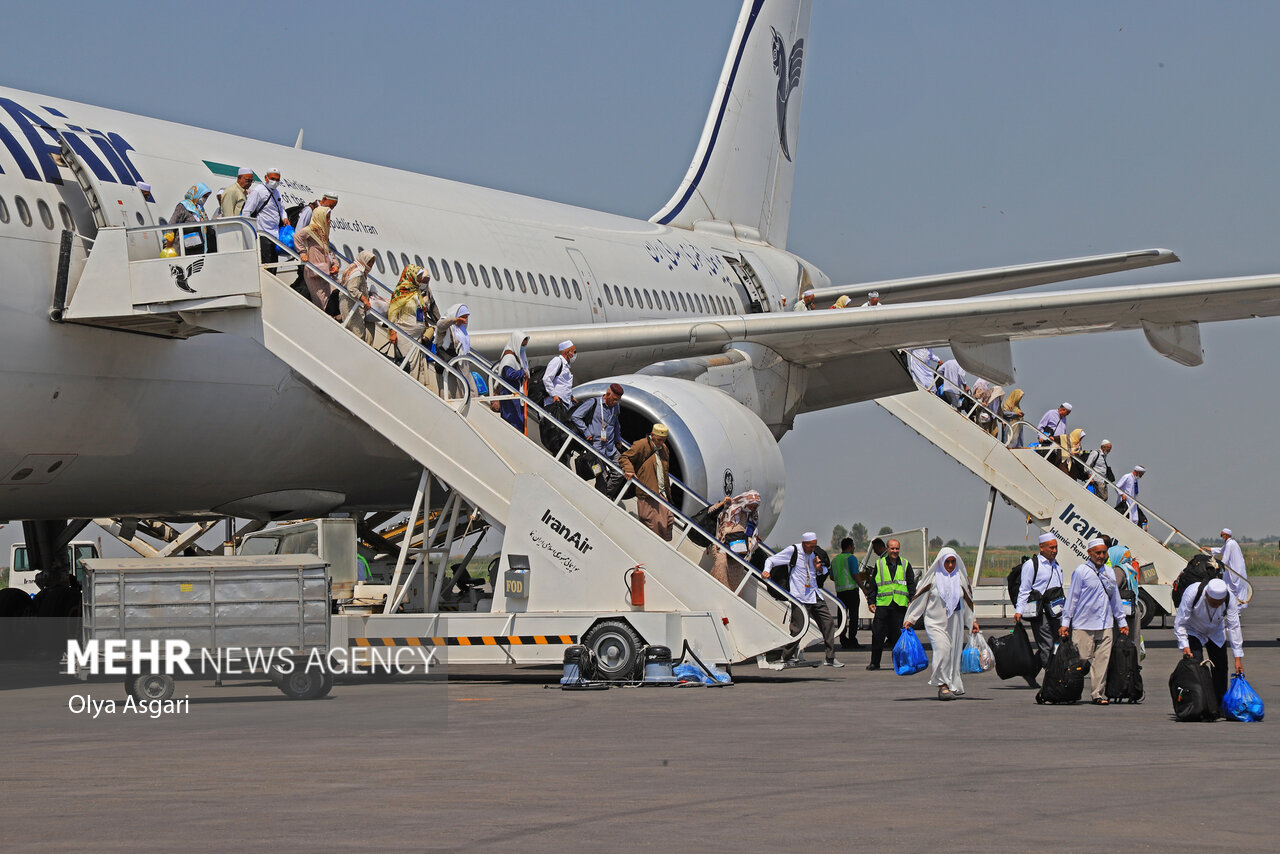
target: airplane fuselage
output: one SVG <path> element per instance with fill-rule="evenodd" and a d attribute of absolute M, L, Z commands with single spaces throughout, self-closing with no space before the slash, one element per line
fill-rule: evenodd
<path fill-rule="evenodd" d="M 432 273 L 432 289 L 441 308 L 465 302 L 477 330 L 744 314 L 753 298 L 767 311 L 789 310 L 804 277 L 821 287 L 827 277 L 789 253 L 720 233 L 690 231 L 2 88 L 0 93 L 0 270 L 0 344 L 4 349 L 0 447 L 0 518 L 42 518 L 114 515 L 192 515 L 218 510 L 269 513 L 271 507 L 402 507 L 416 477 L 406 457 L 311 389 L 264 349 L 242 338 L 217 334 L 177 341 L 48 321 L 61 232 L 69 223 L 85 237 L 96 231 L 84 193 L 60 160 L 58 134 L 64 134 L 100 189 L 112 225 L 150 223 L 168 219 L 187 188 L 202 181 L 216 191 L 234 181 L 226 172 L 240 166 L 280 170 L 286 205 L 338 194 L 330 241 L 347 258 L 366 248 L 377 253 L 374 277 L 392 287 L 405 263 L 419 263 Z M 661 354 L 645 350 L 582 354 L 574 369 L 579 380 L 637 370 Z M 144 202 L 136 182 L 149 182 L 155 202 Z"/>

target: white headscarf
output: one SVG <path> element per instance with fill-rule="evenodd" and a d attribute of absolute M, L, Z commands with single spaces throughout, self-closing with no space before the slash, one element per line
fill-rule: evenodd
<path fill-rule="evenodd" d="M 524 371 L 527 377 L 529 373 L 529 368 L 525 351 L 524 342 L 528 336 L 521 330 L 511 331 L 505 350 L 496 366 L 499 376 L 504 368 L 510 368 Z"/>
<path fill-rule="evenodd" d="M 939 551 L 931 568 L 933 572 L 933 582 L 936 590 L 945 605 L 947 614 L 951 614 L 955 612 L 962 598 L 965 587 L 966 575 L 966 568 L 962 560 L 953 548 L 947 547 Z M 944 566 L 944 562 L 948 556 L 956 558 L 956 566 L 953 572 L 948 573 Z"/>
<path fill-rule="evenodd" d="M 465 355 L 471 351 L 469 335 L 464 326 L 460 324 L 452 324 L 444 328 L 448 335 L 451 335 L 457 355 Z M 470 311 L 466 305 L 459 303 L 450 307 L 442 319 L 451 319 L 469 315 Z M 437 340 L 437 347 L 444 343 L 443 338 Z"/>

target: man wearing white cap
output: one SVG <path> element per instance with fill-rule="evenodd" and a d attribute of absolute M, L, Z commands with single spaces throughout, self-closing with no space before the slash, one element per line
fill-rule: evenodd
<path fill-rule="evenodd" d="M 820 628 L 823 638 L 826 666 L 844 667 L 835 657 L 835 621 L 819 593 L 820 579 L 826 568 L 817 544 L 817 535 L 813 532 L 804 532 L 801 542 L 782 549 L 766 560 L 763 572 L 764 577 L 769 578 L 774 571 L 784 566 L 789 567 L 789 589 L 792 596 L 804 605 L 813 620 Z M 799 641 L 784 647 L 784 660 L 795 663 L 803 660 L 799 653 Z M 790 622 L 790 632 L 795 633 L 802 627 L 804 620 L 800 610 L 793 607 Z"/>
<path fill-rule="evenodd" d="M 913 378 L 917 384 L 931 391 L 936 389 L 937 379 L 933 369 L 941 361 L 931 348 L 925 347 L 909 350 L 908 368 Z"/>
<path fill-rule="evenodd" d="M 272 168 L 265 173 L 263 183 L 254 184 L 249 191 L 241 214 L 254 220 L 257 230 L 262 234 L 277 235 L 281 227 L 290 224 L 278 189 L 281 177 L 280 170 Z M 267 264 L 274 263 L 277 259 L 277 250 L 275 244 L 265 237 L 260 237 L 262 263 Z"/>
<path fill-rule="evenodd" d="M 1147 470 L 1142 465 L 1135 465 L 1131 472 L 1124 475 L 1116 484 L 1119 494 L 1116 509 L 1127 516 L 1135 525 L 1145 526 L 1146 516 L 1141 511 L 1136 500 L 1139 492 L 1139 481 Z"/>
<path fill-rule="evenodd" d="M 1014 620 L 1019 623 L 1030 602 L 1037 602 L 1037 614 L 1030 618 L 1033 635 L 1037 643 L 1042 669 L 1047 669 L 1057 634 L 1061 624 L 1060 619 L 1065 603 L 1062 574 L 1057 560 L 1058 544 L 1056 536 L 1051 531 L 1039 535 L 1039 553 L 1033 556 L 1022 564 L 1019 590 L 1015 607 Z M 1028 683 L 1036 688 L 1034 677 L 1027 677 Z"/>
<path fill-rule="evenodd" d="M 1066 418 L 1072 410 L 1072 405 L 1068 402 L 1063 402 L 1056 407 L 1047 411 L 1042 417 L 1037 427 L 1042 437 L 1041 444 L 1056 444 L 1055 439 L 1066 434 Z"/>
<path fill-rule="evenodd" d="M 1087 543 L 1088 560 L 1080 565 L 1073 571 L 1058 633 L 1065 638 L 1069 632 L 1082 658 L 1090 663 L 1091 697 L 1094 705 L 1108 705 L 1105 695 L 1106 675 L 1111 655 L 1113 623 L 1126 637 L 1129 633 L 1114 574 L 1107 564 L 1107 546 L 1101 538 L 1094 538 Z"/>
<path fill-rule="evenodd" d="M 883 307 L 880 301 L 880 296 L 877 290 L 869 292 L 867 301 L 863 303 L 861 307 L 871 307 L 876 308 Z"/>
<path fill-rule="evenodd" d="M 663 503 L 650 496 L 648 491 L 668 502 L 670 501 L 670 452 L 667 446 L 669 428 L 661 423 L 654 423 L 649 436 L 635 442 L 620 457 L 621 468 L 627 480 L 636 479 L 649 491 L 636 490 L 637 511 L 640 521 L 665 540 L 671 541 L 674 518 L 670 509 Z"/>
<path fill-rule="evenodd" d="M 1230 593 L 1226 582 L 1221 579 L 1211 579 L 1206 583 L 1198 582 L 1188 585 L 1179 604 L 1174 621 L 1175 638 L 1183 655 L 1200 659 L 1203 651 L 1211 661 L 1216 694 L 1220 705 L 1227 690 L 1227 666 L 1225 646 L 1229 638 L 1234 658 L 1234 672 L 1243 674 L 1243 643 L 1236 598 Z"/>
<path fill-rule="evenodd" d="M 248 189 L 253 181 L 253 170 L 248 167 L 240 167 L 236 181 L 224 190 L 221 198 L 220 213 L 222 217 L 236 217 L 240 216 L 246 203 Z"/>
<path fill-rule="evenodd" d="M 1109 465 L 1108 457 L 1113 445 L 1109 439 L 1104 439 L 1097 450 L 1090 453 L 1086 460 L 1085 466 L 1092 474 L 1087 488 L 1105 502 L 1108 498 L 1108 482 L 1115 479 Z"/>
<path fill-rule="evenodd" d="M 812 288 L 804 291 L 801 297 L 801 301 L 797 303 L 793 310 L 794 312 L 808 311 L 813 309 L 815 298 L 815 294 Z"/>
<path fill-rule="evenodd" d="M 576 348 L 571 340 L 567 339 L 558 346 L 558 354 L 548 364 L 543 374 L 542 383 L 545 394 L 542 401 L 545 409 L 561 424 L 568 424 L 570 408 L 577 402 L 571 393 L 575 381 L 570 367 L 576 356 Z M 559 450 L 564 441 L 565 433 L 554 425 L 543 422 L 540 426 L 540 435 L 543 445 L 554 454 Z M 568 464 L 567 454 L 564 462 Z"/>
<path fill-rule="evenodd" d="M 1220 534 L 1223 540 L 1223 547 L 1213 549 L 1213 553 L 1219 555 L 1220 560 L 1227 570 L 1223 577 L 1228 588 L 1238 603 L 1239 610 L 1244 611 L 1247 607 L 1246 598 L 1248 594 L 1247 571 L 1241 548 L 1238 542 L 1234 539 L 1232 529 L 1222 528 Z"/>
<path fill-rule="evenodd" d="M 139 180 L 136 185 L 143 196 L 144 201 L 151 203 L 155 203 L 155 200 L 152 194 L 152 188 L 150 184 Z"/>

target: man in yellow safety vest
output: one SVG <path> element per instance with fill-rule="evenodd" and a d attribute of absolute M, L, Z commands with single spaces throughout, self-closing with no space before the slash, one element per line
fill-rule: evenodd
<path fill-rule="evenodd" d="M 847 608 L 849 615 L 845 630 L 840 638 L 841 648 L 846 649 L 859 649 L 863 646 L 857 641 L 856 635 L 859 617 L 859 588 L 858 584 L 859 562 L 854 552 L 854 542 L 852 538 L 846 537 L 840 541 L 841 552 L 832 558 L 831 569 L 831 576 L 837 592 L 837 597 Z"/>
<path fill-rule="evenodd" d="M 871 660 L 867 670 L 879 670 L 883 650 L 887 642 L 891 649 L 897 642 L 904 620 L 909 601 L 915 595 L 916 583 L 915 573 L 908 560 L 900 556 L 901 544 L 897 539 L 889 539 L 885 554 L 876 561 L 874 571 L 868 581 L 867 594 L 869 609 L 873 614 Z"/>

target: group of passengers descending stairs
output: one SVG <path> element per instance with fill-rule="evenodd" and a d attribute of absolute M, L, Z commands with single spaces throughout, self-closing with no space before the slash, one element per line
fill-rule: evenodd
<path fill-rule="evenodd" d="M 218 292 L 224 296 L 200 300 L 175 291 L 172 302 L 137 305 L 138 281 L 145 278 L 141 265 L 165 263 L 153 255 L 137 260 L 135 229 L 101 229 L 65 316 L 68 321 L 130 329 L 145 321 L 153 334 L 168 321 L 176 338 L 197 331 L 221 332 L 255 339 L 316 388 L 395 445 L 505 529 L 517 476 L 536 475 L 542 488 L 558 492 L 636 564 L 644 564 L 649 583 L 659 585 L 684 611 L 709 612 L 724 617 L 738 654 L 744 660 L 789 641 L 789 611 L 795 600 L 768 592 L 762 579 L 749 579 L 737 596 L 701 568 L 688 541 L 683 552 L 657 535 L 493 412 L 485 401 L 445 400 L 293 291 L 281 279 L 257 262 L 256 241 L 246 248 L 207 255 L 200 282 L 202 293 Z M 112 288 L 124 293 L 90 295 L 91 290 Z M 817 638 L 815 625 L 805 635 L 806 643 Z M 619 572 L 626 567 L 609 566 L 598 571 Z M 236 279 L 219 283 L 212 274 Z"/>
<path fill-rule="evenodd" d="M 1059 542 L 1059 560 L 1066 575 L 1086 558 L 1087 540 L 1104 533 L 1128 547 L 1140 565 L 1143 590 L 1168 613 L 1172 613 L 1171 584 L 1188 562 L 1167 546 L 1172 540 L 1183 535 L 1170 527 L 1168 540 L 1161 541 L 1113 508 L 1031 448 L 1008 448 L 1002 439 L 1010 435 L 1012 426 L 1000 421 L 999 437 L 991 435 L 931 391 L 923 389 L 876 400 L 878 405 L 986 482 L 1041 529 L 1055 534 Z M 1025 441 L 1034 441 L 1035 426 L 1023 425 Z M 1109 498 L 1114 504 L 1118 490 L 1109 486 Z"/>

